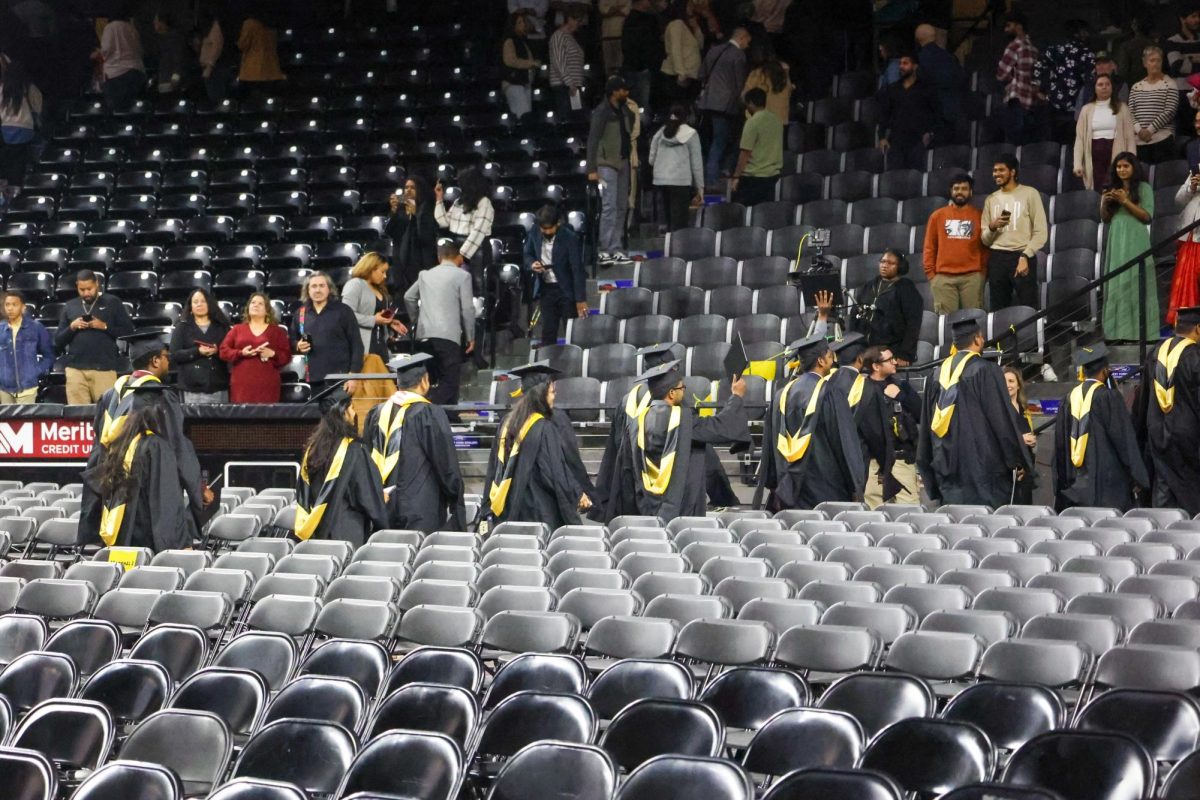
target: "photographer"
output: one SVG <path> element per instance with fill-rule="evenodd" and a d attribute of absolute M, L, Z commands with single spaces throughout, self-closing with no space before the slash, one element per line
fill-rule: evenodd
<path fill-rule="evenodd" d="M 301 291 L 301 306 L 296 312 L 291 323 L 290 338 L 293 350 L 306 357 L 306 380 L 318 391 L 326 375 L 358 372 L 362 367 L 364 350 L 356 316 L 351 308 L 337 299 L 336 289 L 324 272 L 314 272 L 306 280 Z M 351 381 L 346 384 L 346 392 L 353 394 L 357 382 Z"/>
<path fill-rule="evenodd" d="M 915 360 L 924 306 L 924 301 L 912 280 L 907 278 L 908 264 L 906 256 L 894 249 L 887 249 L 880 257 L 878 278 L 866 284 L 859 290 L 857 300 L 858 305 L 857 314 L 851 325 L 852 329 L 865 335 L 870 345 L 886 348 L 893 352 L 897 366 L 908 366 Z"/>

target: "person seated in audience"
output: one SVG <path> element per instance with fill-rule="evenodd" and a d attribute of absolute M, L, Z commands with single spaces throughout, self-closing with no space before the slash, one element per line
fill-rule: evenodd
<path fill-rule="evenodd" d="M 399 391 L 369 412 L 364 429 L 364 436 L 383 485 L 388 509 L 389 527 L 418 530 L 428 533 L 438 530 L 464 530 L 466 523 L 463 495 L 464 489 L 453 438 L 446 412 L 430 401 L 431 381 L 429 370 L 435 359 L 426 352 L 397 357 L 390 365 L 394 370 Z"/>
<path fill-rule="evenodd" d="M 917 464 L 927 493 L 934 504 L 973 504 L 996 508 L 1011 502 L 1014 474 L 1019 481 L 1033 467 L 1013 410 L 1001 367 L 979 356 L 986 342 L 973 311 L 963 310 L 950 316 L 956 352 L 942 363 L 926 382 Z"/>
<path fill-rule="evenodd" d="M 1075 506 L 1110 507 L 1124 512 L 1135 505 L 1135 491 L 1150 487 L 1150 480 L 1129 411 L 1119 391 L 1107 385 L 1110 373 L 1107 348 L 1102 342 L 1092 346 L 1076 349 L 1073 360 L 1084 379 L 1063 398 L 1055 421 L 1052 469 L 1055 508 L 1059 511 Z"/>
<path fill-rule="evenodd" d="M 1152 506 L 1183 508 L 1192 516 L 1200 513 L 1200 464 L 1195 456 L 1200 450 L 1200 349 L 1194 346 L 1200 339 L 1200 305 L 1177 309 L 1173 333 L 1158 344 L 1142 369 L 1134 415 L 1139 442 L 1143 446 L 1152 475 Z"/>
<path fill-rule="evenodd" d="M 336 288 L 326 273 L 314 272 L 305 279 L 300 295 L 301 305 L 293 316 L 289 338 L 292 349 L 305 356 L 307 381 L 319 390 L 327 375 L 355 373 L 360 372 L 363 366 L 364 349 L 355 311 L 338 299 Z M 348 381 L 345 390 L 353 394 L 357 385 L 355 381 Z"/>
<path fill-rule="evenodd" d="M 635 500 L 638 514 L 656 516 L 667 522 L 679 516 L 704 516 L 707 506 L 707 446 L 712 445 L 732 445 L 742 449 L 750 443 L 750 437 L 744 402 L 746 383 L 742 376 L 733 376 L 730 388 L 731 395 L 723 408 L 713 416 L 701 417 L 685 400 L 685 384 L 678 360 L 671 360 L 641 375 L 649 390 L 650 402 L 635 409 L 624 432 L 629 442 L 619 453 L 626 463 L 617 467 L 628 469 L 634 474 Z"/>
<path fill-rule="evenodd" d="M 231 324 L 211 293 L 206 288 L 195 288 L 184 305 L 183 315 L 172 331 L 170 350 L 171 361 L 178 367 L 178 381 L 184 393 L 184 402 L 194 404 L 228 402 L 230 381 L 228 365 L 219 357 L 219 347 L 231 329 Z"/>
<path fill-rule="evenodd" d="M 187 506 L 180 502 L 179 466 L 176 453 L 166 424 L 167 408 L 161 398 L 168 388 L 156 381 L 141 384 L 131 391 L 146 398 L 138 408 L 129 412 L 122 430 L 110 443 L 108 454 L 87 480 L 96 485 L 101 501 L 99 539 L 106 547 L 144 547 L 156 552 L 173 549 L 192 549 L 191 527 L 187 523 Z"/>
<path fill-rule="evenodd" d="M 363 545 L 372 531 L 387 528 L 389 523 L 383 488 L 367 447 L 358 437 L 357 417 L 350 394 L 337 388 L 320 401 L 322 418 L 307 443 L 296 488 L 296 512 L 294 533 L 298 539 L 335 539 L 347 541 L 356 548 Z"/>
<path fill-rule="evenodd" d="M 769 510 L 810 509 L 825 501 L 850 501 L 862 499 L 866 469 L 853 415 L 845 395 L 832 387 L 829 380 L 836 358 L 824 335 L 814 335 L 791 344 L 785 355 L 796 369 L 794 376 L 775 393 L 767 419 L 760 475 L 760 481 L 769 492 L 767 506 Z"/>
<path fill-rule="evenodd" d="M 219 352 L 220 358 L 230 364 L 230 401 L 234 403 L 279 403 L 281 384 L 280 371 L 291 359 L 291 348 L 287 332 L 279 323 L 269 299 L 264 293 L 254 292 L 249 296 L 241 322 L 233 326 L 220 345 Z"/>
<path fill-rule="evenodd" d="M 557 427 L 551 421 L 555 399 L 554 381 L 559 371 L 540 363 L 536 368 L 549 377 L 535 388 L 523 393 L 501 424 L 491 451 L 484 485 L 486 494 L 480 512 L 479 530 L 484 534 L 503 521 L 523 521 L 544 522 L 553 529 L 563 525 L 580 523 L 578 488 L 563 459 L 564 447 Z"/>

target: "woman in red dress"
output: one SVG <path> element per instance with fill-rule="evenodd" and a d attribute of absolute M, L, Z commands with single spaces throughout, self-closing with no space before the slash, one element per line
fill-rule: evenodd
<path fill-rule="evenodd" d="M 287 331 L 280 326 L 266 294 L 256 292 L 249 296 L 242 322 L 232 327 L 220 346 L 219 356 L 230 364 L 230 403 L 278 403 L 280 399 L 280 369 L 290 361 L 291 354 Z"/>

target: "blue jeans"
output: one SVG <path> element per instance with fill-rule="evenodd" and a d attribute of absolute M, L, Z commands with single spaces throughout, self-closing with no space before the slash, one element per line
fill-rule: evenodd
<path fill-rule="evenodd" d="M 728 115 L 717 112 L 708 112 L 711 130 L 711 140 L 705 166 L 705 180 L 707 185 L 714 185 L 719 177 L 720 171 L 731 136 L 733 128 L 733 119 Z"/>
<path fill-rule="evenodd" d="M 621 250 L 624 237 L 630 189 L 631 170 L 629 162 L 625 162 L 619 170 L 609 166 L 599 166 L 597 170 L 603 184 L 601 190 L 601 208 L 598 247 L 601 252 L 611 253 Z"/>

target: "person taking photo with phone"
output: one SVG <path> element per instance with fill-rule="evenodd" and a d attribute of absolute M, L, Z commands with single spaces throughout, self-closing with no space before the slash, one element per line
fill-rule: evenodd
<path fill-rule="evenodd" d="M 218 357 L 219 346 L 231 329 L 231 323 L 210 292 L 203 288 L 195 288 L 184 305 L 183 315 L 173 329 L 170 342 L 170 360 L 177 367 L 179 384 L 183 390 L 183 401 L 190 404 L 229 403 L 229 366 Z"/>
<path fill-rule="evenodd" d="M 118 338 L 134 333 L 134 325 L 120 298 L 101 291 L 98 275 L 84 268 L 75 274 L 75 283 L 78 296 L 64 304 L 54 338 L 54 345 L 66 374 L 66 392 L 68 405 L 94 404 L 115 383 L 121 360 L 116 343 Z"/>

